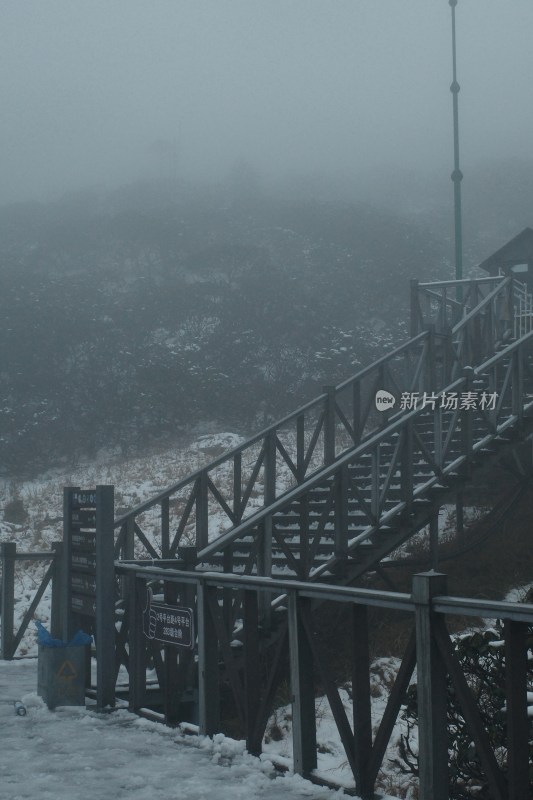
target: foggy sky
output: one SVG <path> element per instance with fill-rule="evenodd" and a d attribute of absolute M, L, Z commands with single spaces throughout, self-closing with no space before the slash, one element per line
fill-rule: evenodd
<path fill-rule="evenodd" d="M 219 180 L 237 159 L 247 160 L 265 174 L 275 177 L 300 173 L 357 175 L 360 170 L 398 168 L 452 170 L 451 17 L 448 0 L 4 0 L 0 7 L 1 201 L 50 198 L 63 190 L 135 180 L 176 167 L 179 176 Z M 531 89 L 533 74 L 533 3 L 529 0 L 460 0 L 457 7 L 458 67 L 462 170 L 478 158 L 530 157 L 533 128 Z"/>

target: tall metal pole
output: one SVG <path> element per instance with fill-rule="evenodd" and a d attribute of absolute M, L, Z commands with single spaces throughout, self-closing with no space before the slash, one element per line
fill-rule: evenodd
<path fill-rule="evenodd" d="M 459 164 L 459 133 L 458 110 L 458 95 L 460 87 L 457 81 L 456 56 L 456 41 L 455 10 L 458 0 L 449 0 L 452 17 L 452 45 L 453 79 L 450 89 L 452 93 L 453 101 L 454 156 L 454 170 L 451 176 L 454 187 L 454 210 L 455 232 L 455 280 L 461 280 L 463 276 L 462 233 L 461 190 L 461 183 L 463 176 Z M 458 299 L 460 299 L 460 288 L 458 288 Z"/>

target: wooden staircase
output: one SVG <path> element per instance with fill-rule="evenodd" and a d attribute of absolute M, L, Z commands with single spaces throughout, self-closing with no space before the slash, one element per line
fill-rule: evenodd
<path fill-rule="evenodd" d="M 151 558 L 174 558 L 184 541 L 196 549 L 195 569 L 325 581 L 349 582 L 372 570 L 432 520 L 441 505 L 478 472 L 510 452 L 533 432 L 533 331 L 524 329 L 524 308 L 531 307 L 510 277 L 504 278 L 422 285 L 413 307 L 413 336 L 407 343 L 337 387 L 327 387 L 319 398 L 170 489 L 117 519 L 116 555 L 132 559 L 137 539 Z M 373 403 L 377 389 L 391 392 L 398 401 L 392 412 L 377 412 Z M 411 409 L 399 409 L 401 395 L 418 393 L 421 401 L 426 391 L 440 399 Z M 482 395 L 495 401 L 472 409 L 463 407 L 463 398 Z M 159 521 L 159 544 L 143 530 L 151 516 Z M 442 399 L 456 393 L 457 408 L 442 408 Z M 213 520 L 227 519 L 223 530 L 213 530 Z M 290 480 L 280 481 L 281 467 Z"/>

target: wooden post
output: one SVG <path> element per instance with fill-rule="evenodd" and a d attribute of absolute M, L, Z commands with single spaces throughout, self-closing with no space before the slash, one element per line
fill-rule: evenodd
<path fill-rule="evenodd" d="M 293 768 L 295 773 L 307 778 L 317 765 L 316 734 L 315 706 L 312 651 L 308 641 L 300 618 L 299 609 L 300 605 L 311 603 L 308 599 L 299 598 L 296 592 L 290 592 L 288 596 L 288 614 L 292 708 L 293 742 Z"/>
<path fill-rule="evenodd" d="M 524 349 L 520 344 L 512 355 L 512 385 L 511 389 L 512 397 L 512 410 L 517 419 L 519 426 L 522 422 L 523 416 L 523 404 L 524 400 L 523 393 L 523 388 L 524 384 L 523 377 L 524 370 L 523 366 L 524 354 Z"/>
<path fill-rule="evenodd" d="M 264 506 L 270 505 L 276 499 L 276 474 L 277 470 L 276 455 L 276 431 L 271 431 L 266 434 L 264 444 Z M 272 515 L 267 515 L 261 524 L 259 532 L 259 543 L 257 559 L 257 574 L 266 577 L 272 577 L 272 528 L 273 522 Z M 271 626 L 271 594 L 267 591 L 261 591 L 259 598 L 261 619 L 265 628 Z"/>
<path fill-rule="evenodd" d="M 431 607 L 432 597 L 446 593 L 446 576 L 438 573 L 430 572 L 415 575 L 413 579 L 412 595 L 415 607 L 417 663 L 417 684 L 419 727 L 419 765 L 420 797 L 424 800 L 448 800 L 449 796 L 447 720 L 446 713 L 447 688 L 445 668 L 432 632 L 434 613 Z"/>
<path fill-rule="evenodd" d="M 305 418 L 304 414 L 299 414 L 296 420 L 296 477 L 297 483 L 302 483 L 305 478 L 306 467 L 305 466 Z"/>
<path fill-rule="evenodd" d="M 435 335 L 435 325 L 430 323 L 427 327 L 428 331 L 428 335 L 425 370 L 424 381 L 425 384 L 424 391 L 431 392 L 435 390 L 436 384 L 436 358 Z"/>
<path fill-rule="evenodd" d="M 354 435 L 354 445 L 358 445 L 361 440 L 363 432 L 362 428 L 361 409 L 361 380 L 359 379 L 353 382 L 352 391 L 352 401 L 353 411 L 352 420 Z"/>
<path fill-rule="evenodd" d="M 439 529 L 438 525 L 439 517 L 439 509 L 435 509 L 431 515 L 429 526 L 430 563 L 430 569 L 435 571 L 438 569 L 439 557 L 438 551 L 439 541 Z"/>
<path fill-rule="evenodd" d="M 197 585 L 198 670 L 199 704 L 199 735 L 213 735 L 220 731 L 220 713 L 218 643 L 215 625 L 209 608 L 208 593 L 213 591 L 216 595 L 216 590 L 206 585 L 204 581 L 200 580 Z"/>
<path fill-rule="evenodd" d="M 63 583 L 63 570 L 64 566 L 63 557 L 63 542 L 53 542 L 51 546 L 54 553 L 54 562 L 52 580 L 51 603 L 51 634 L 54 638 L 61 639 L 63 631 L 63 609 L 62 605 Z"/>
<path fill-rule="evenodd" d="M 208 475 L 206 470 L 203 469 L 196 481 L 196 547 L 200 550 L 207 546 L 208 542 Z"/>
<path fill-rule="evenodd" d="M 380 452 L 380 443 L 378 442 L 377 444 L 373 445 L 371 455 L 371 480 L 370 503 L 370 510 L 377 524 L 379 520 L 380 516 L 380 469 L 381 465 Z"/>
<path fill-rule="evenodd" d="M 405 506 L 403 513 L 405 517 L 409 517 L 412 511 L 414 474 L 413 473 L 413 422 L 410 418 L 403 427 L 403 431 L 399 434 L 404 438 L 401 444 L 401 472 L 400 479 L 401 499 Z"/>
<path fill-rule="evenodd" d="M 336 453 L 335 432 L 335 385 L 325 385 L 322 390 L 326 394 L 324 410 L 324 452 L 323 456 L 325 466 L 334 462 Z"/>
<path fill-rule="evenodd" d="M 258 622 L 258 596 L 256 590 L 245 590 L 243 594 L 244 646 L 245 678 L 244 696 L 246 737 L 246 748 L 250 754 L 259 756 L 261 752 L 262 736 L 258 737 L 256 731 L 257 712 L 260 702 L 260 673 Z"/>
<path fill-rule="evenodd" d="M 420 311 L 418 293 L 418 279 L 410 279 L 410 335 L 412 339 L 420 332 Z"/>
<path fill-rule="evenodd" d="M 164 682 L 165 686 L 164 699 L 165 724 L 174 724 L 179 721 L 179 717 L 181 696 L 184 685 L 180 686 L 179 676 L 178 661 L 183 655 L 178 655 L 178 648 L 171 644 L 164 644 Z M 164 595 L 164 603 L 171 605 L 177 605 L 178 586 L 175 583 L 164 581 L 163 587 Z"/>
<path fill-rule="evenodd" d="M 73 497 L 74 493 L 80 491 L 78 487 L 65 487 L 63 501 L 63 563 L 62 578 L 63 582 L 62 591 L 62 618 L 63 628 L 62 639 L 67 642 L 71 639 L 74 633 L 74 625 L 72 607 L 71 566 L 72 552 L 72 527 Z"/>
<path fill-rule="evenodd" d="M 242 454 L 240 451 L 233 456 L 233 509 L 235 520 L 235 524 L 239 523 L 242 517 Z"/>
<path fill-rule="evenodd" d="M 162 559 L 168 559 L 171 557 L 170 550 L 170 506 L 169 497 L 164 497 L 161 502 L 161 553 Z"/>
<path fill-rule="evenodd" d="M 465 478 L 470 474 L 473 451 L 473 426 L 474 416 L 471 409 L 466 408 L 461 411 L 461 423 L 462 443 L 463 453 L 466 457 L 466 463 L 463 469 L 463 474 Z M 463 375 L 465 379 L 464 388 L 464 392 L 468 392 L 472 390 L 474 371 L 472 367 L 467 366 L 463 370 Z"/>
<path fill-rule="evenodd" d="M 122 550 L 122 556 L 123 560 L 133 560 L 135 556 L 134 550 L 135 540 L 135 518 L 132 516 L 128 516 L 126 523 L 126 528 Z"/>
<path fill-rule="evenodd" d="M 276 498 L 276 436 L 275 432 L 269 432 L 265 438 L 264 473 L 264 503 L 265 507 L 273 503 Z M 258 554 L 258 574 L 268 577 L 271 575 L 272 561 L 272 534 L 271 530 L 272 520 L 270 516 L 265 518 L 264 527 L 264 532 Z"/>
<path fill-rule="evenodd" d="M 528 716 L 527 689 L 527 644 L 528 624 L 519 622 L 505 621 L 506 708 L 506 714 L 508 738 L 508 780 L 509 800 L 526 800 L 530 797 L 529 786 L 529 734 L 530 726 Z"/>
<path fill-rule="evenodd" d="M 16 550 L 17 550 L 16 543 L 10 542 L 0 544 L 0 556 L 2 564 L 1 607 L 2 635 L 0 649 L 0 658 L 7 660 L 11 660 L 14 655 L 14 578 Z"/>
<path fill-rule="evenodd" d="M 300 552 L 299 575 L 300 580 L 306 580 L 312 567 L 310 556 L 310 532 L 309 528 L 310 524 L 309 509 L 309 494 L 304 494 L 299 499 L 299 522 L 300 544 Z"/>
<path fill-rule="evenodd" d="M 98 711 L 115 705 L 115 592 L 114 553 L 114 486 L 96 486 L 96 637 L 97 681 L 96 698 Z"/>
<path fill-rule="evenodd" d="M 335 547 L 335 554 L 337 558 L 346 559 L 348 551 L 348 490 L 349 482 L 348 465 L 343 465 L 335 476 Z"/>
<path fill-rule="evenodd" d="M 147 594 L 146 581 L 131 574 L 128 578 L 129 634 L 128 642 L 129 646 L 129 710 L 136 713 L 144 706 L 146 691 L 146 639 L 143 628 L 143 614 L 147 601 Z"/>
<path fill-rule="evenodd" d="M 372 735 L 370 689 L 370 666 L 367 607 L 359 605 L 352 605 L 352 628 L 353 632 L 352 645 L 353 649 L 352 658 L 352 682 L 355 778 L 357 794 L 365 800 L 374 797 L 373 784 L 369 771 L 372 752 Z"/>

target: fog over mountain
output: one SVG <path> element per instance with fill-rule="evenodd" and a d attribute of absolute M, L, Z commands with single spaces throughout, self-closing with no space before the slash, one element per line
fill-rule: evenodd
<path fill-rule="evenodd" d="M 238 160 L 246 160 L 266 179 L 295 180 L 298 175 L 312 175 L 386 191 L 388 172 L 400 168 L 408 174 L 438 171 L 446 188 L 452 162 L 451 111 L 451 15 L 448 0 L 373 0 L 154 0 L 148 4 L 143 0 L 28 0 L 3 4 L 0 13 L 0 69 L 2 181 L 0 201 L 47 199 L 64 191 L 92 185 L 111 185 L 162 175 L 183 179 L 218 180 Z M 463 168 L 480 158 L 528 157 L 533 136 L 533 110 L 529 98 L 533 65 L 530 37 L 533 26 L 533 6 L 529 0 L 460 0 L 456 10 Z"/>
<path fill-rule="evenodd" d="M 325 382 L 338 382 L 407 337 L 409 278 L 450 278 L 453 273 L 451 14 L 448 0 L 330 0 L 49 0 L 3 3 L 0 13 L 1 184 L 0 192 L 0 477 L 27 474 L 105 447 L 128 451 L 202 430 L 234 429 L 246 434 L 318 393 Z M 460 0 L 456 8 L 463 182 L 465 273 L 533 220 L 533 114 L 529 96 L 533 65 L 531 0 Z"/>

